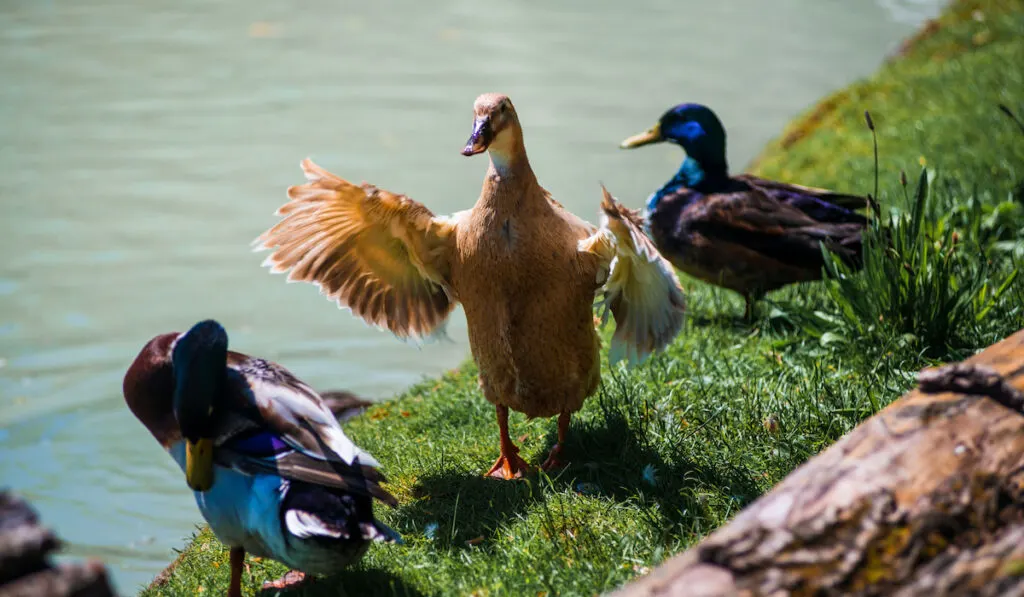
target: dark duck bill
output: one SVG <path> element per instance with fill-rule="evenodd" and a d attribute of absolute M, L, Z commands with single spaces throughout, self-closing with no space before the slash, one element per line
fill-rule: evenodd
<path fill-rule="evenodd" d="M 493 138 L 493 131 L 489 117 L 479 117 L 475 119 L 472 132 L 464 148 L 461 153 L 465 156 L 470 156 L 481 153 L 487 150 Z"/>

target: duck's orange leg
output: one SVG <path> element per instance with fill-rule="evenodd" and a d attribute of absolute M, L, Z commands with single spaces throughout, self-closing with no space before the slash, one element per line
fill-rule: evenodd
<path fill-rule="evenodd" d="M 241 588 L 241 579 L 245 561 L 245 550 L 241 547 L 232 547 L 229 552 L 230 570 L 231 577 L 227 597 L 242 597 Z"/>
<path fill-rule="evenodd" d="M 522 477 L 529 469 L 529 465 L 518 455 L 519 449 L 513 444 L 509 435 L 508 424 L 508 408 L 504 406 L 496 406 L 496 411 L 500 437 L 500 455 L 486 475 L 505 480 Z"/>
<path fill-rule="evenodd" d="M 558 422 L 558 441 L 550 452 L 548 457 L 541 466 L 542 470 L 549 471 L 555 469 L 564 467 L 565 464 L 559 457 L 567 437 L 570 420 L 570 413 L 564 412 L 559 415 Z"/>

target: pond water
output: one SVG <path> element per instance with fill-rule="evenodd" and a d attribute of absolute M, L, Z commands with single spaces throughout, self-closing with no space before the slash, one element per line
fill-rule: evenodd
<path fill-rule="evenodd" d="M 599 181 L 635 207 L 678 166 L 679 152 L 667 146 L 620 153 L 619 140 L 652 124 L 666 107 L 686 99 L 714 106 L 730 131 L 729 155 L 737 171 L 794 115 L 821 95 L 871 71 L 921 20 L 938 12 L 939 0 L 721 0 L 565 1 L 482 2 L 473 0 L 346 3 L 310 0 L 298 7 L 263 1 L 7 0 L 0 5 L 0 253 L 0 480 L 28 497 L 70 546 L 69 556 L 99 555 L 110 565 L 121 592 L 132 593 L 164 567 L 200 519 L 179 471 L 123 405 L 121 381 L 125 368 L 148 338 L 214 316 L 226 325 L 235 349 L 280 361 L 317 388 L 347 388 L 378 399 L 457 364 L 469 354 L 463 318 L 457 314 L 449 330 L 454 342 L 418 349 L 365 326 L 320 297 L 316 289 L 267 274 L 248 243 L 270 224 L 287 186 L 302 180 L 298 164 L 306 155 L 346 177 L 406 193 L 442 213 L 471 206 L 478 194 L 486 160 L 458 155 L 470 130 L 472 100 L 483 91 L 506 91 L 518 107 L 534 167 L 543 184 L 566 206 L 593 221 L 599 201 Z"/>

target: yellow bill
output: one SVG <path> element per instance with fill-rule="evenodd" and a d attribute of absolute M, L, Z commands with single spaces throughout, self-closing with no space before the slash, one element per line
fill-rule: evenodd
<path fill-rule="evenodd" d="M 632 136 L 621 142 L 620 148 L 629 149 L 663 141 L 660 130 L 660 122 L 646 131 Z"/>
<path fill-rule="evenodd" d="M 186 480 L 189 487 L 195 491 L 203 492 L 209 490 L 213 483 L 213 440 L 208 438 L 201 438 L 196 442 L 186 441 Z"/>

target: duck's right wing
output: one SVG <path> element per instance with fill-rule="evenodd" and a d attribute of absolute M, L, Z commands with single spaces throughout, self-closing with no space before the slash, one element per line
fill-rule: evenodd
<path fill-rule="evenodd" d="M 365 184 L 358 186 L 322 169 L 307 158 L 301 165 L 308 183 L 288 188 L 289 201 L 276 211 L 283 220 L 256 239 L 254 244 L 273 251 L 264 263 L 276 273 L 290 271 L 288 280 L 310 282 L 319 286 L 323 294 L 375 326 L 387 329 L 400 338 L 420 339 L 444 330 L 442 325 L 456 304 L 450 286 L 450 265 L 455 249 L 455 233 L 458 217 L 437 217 L 423 205 L 411 199 Z"/>
<path fill-rule="evenodd" d="M 663 348 L 671 342 L 682 327 L 685 301 L 682 289 L 672 266 L 660 253 L 643 231 L 638 217 L 620 204 L 603 187 L 602 226 L 591 236 L 579 242 L 579 251 L 595 256 L 608 274 L 604 284 L 605 303 L 615 319 L 616 329 L 612 339 L 609 356 L 613 363 L 624 358 L 631 364 L 644 360 L 650 353 Z"/>

